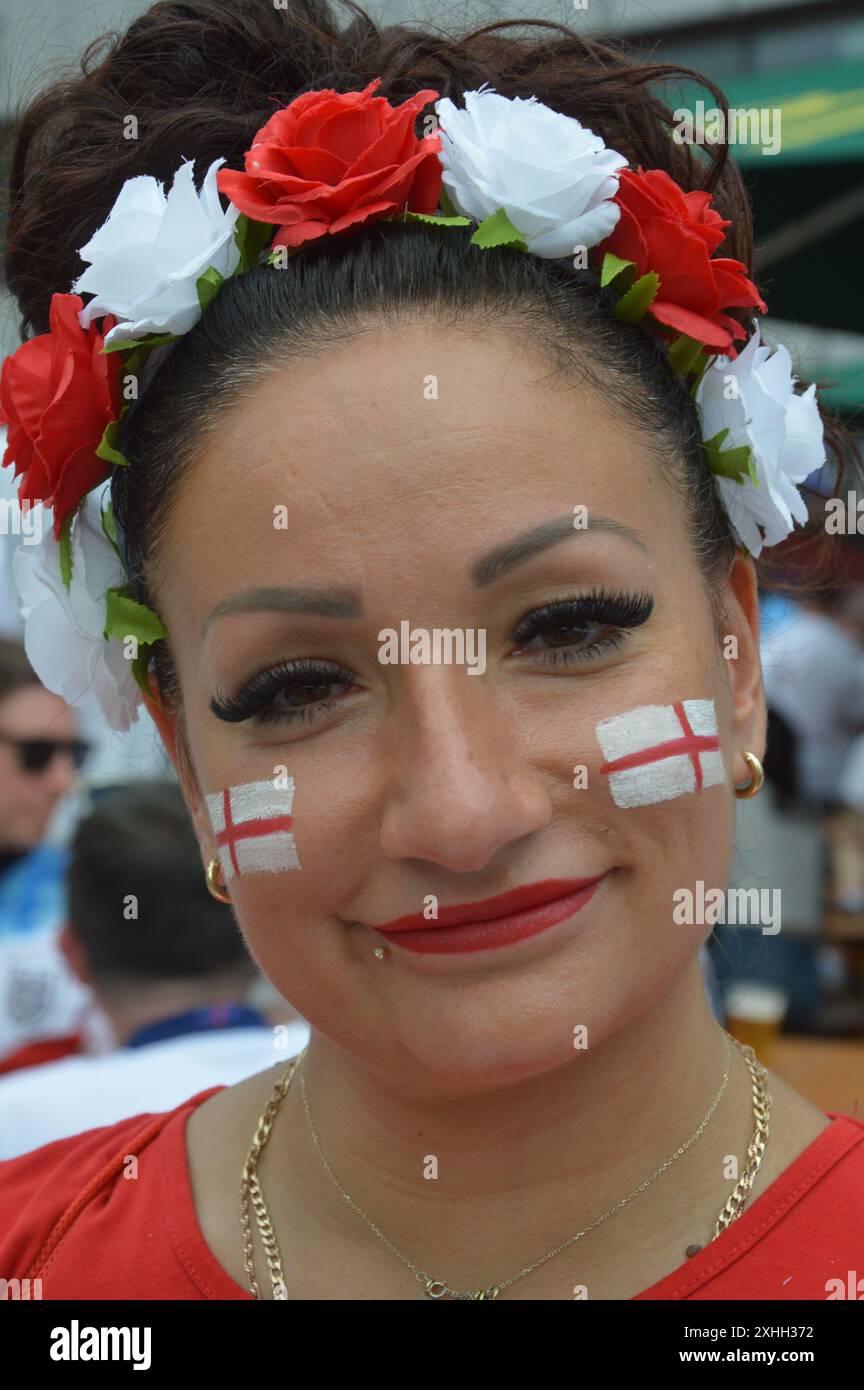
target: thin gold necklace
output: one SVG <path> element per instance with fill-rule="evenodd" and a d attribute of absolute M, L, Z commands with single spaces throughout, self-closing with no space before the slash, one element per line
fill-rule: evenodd
<path fill-rule="evenodd" d="M 754 1132 L 748 1150 L 748 1161 L 736 1185 L 717 1218 L 712 1239 L 718 1235 L 742 1212 L 765 1152 L 768 1136 L 771 1098 L 765 1086 L 766 1070 L 758 1061 L 752 1048 L 739 1043 L 724 1028 L 725 1068 L 722 1085 L 695 1133 L 639 1186 L 581 1230 L 500 1284 L 483 1288 L 458 1290 L 418 1268 L 400 1251 L 340 1185 L 322 1150 L 309 1108 L 305 1082 L 305 1069 L 300 1075 L 303 1103 L 315 1148 L 331 1180 L 344 1199 L 394 1255 L 412 1271 L 428 1297 L 467 1300 L 495 1299 L 499 1293 L 573 1244 L 643 1192 L 697 1140 L 709 1122 L 725 1092 L 729 1078 L 729 1046 L 732 1041 L 745 1058 L 751 1077 Z M 286 1066 L 260 1118 L 241 1178 L 241 1214 L 244 1237 L 244 1264 L 251 1294 L 261 1297 L 255 1273 L 249 1206 L 253 1207 L 267 1262 L 274 1299 L 288 1299 L 279 1247 L 258 1177 L 259 1156 L 268 1140 L 276 1114 L 296 1071 L 308 1052 L 308 1046 Z M 693 1254 L 702 1247 L 691 1245 L 686 1253 Z"/>

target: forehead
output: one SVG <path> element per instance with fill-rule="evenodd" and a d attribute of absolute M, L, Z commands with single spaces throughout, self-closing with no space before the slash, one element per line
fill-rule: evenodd
<path fill-rule="evenodd" d="M 71 737 L 76 731 L 76 719 L 74 713 L 61 697 L 47 690 L 39 684 L 33 683 L 21 687 L 5 696 L 0 702 L 0 729 L 11 737 Z"/>
<path fill-rule="evenodd" d="M 467 555 L 579 506 L 602 513 L 655 536 L 659 549 L 669 541 L 670 498 L 649 440 L 610 400 L 554 367 L 541 350 L 516 331 L 420 322 L 371 326 L 317 356 L 276 365 L 226 411 L 189 467 L 175 495 L 160 551 L 163 574 L 183 582 L 194 566 L 198 584 L 215 603 L 230 580 L 257 582 L 272 563 L 293 574 L 333 576 L 334 565 L 350 568 L 355 581 L 370 569 L 396 564 L 404 575 L 430 565 L 437 575 Z"/>

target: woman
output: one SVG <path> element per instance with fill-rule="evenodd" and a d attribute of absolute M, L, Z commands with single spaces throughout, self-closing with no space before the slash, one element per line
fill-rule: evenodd
<path fill-rule="evenodd" d="M 72 573 L 115 550 L 122 567 L 109 589 L 105 669 L 130 636 L 152 715 L 180 776 L 212 891 L 230 903 L 261 970 L 312 1026 L 308 1050 L 245 1083 L 201 1094 L 168 1116 L 142 1116 L 0 1165 L 2 1268 L 43 1280 L 43 1298 L 291 1299 L 820 1297 L 861 1246 L 864 1125 L 817 1109 L 732 1043 L 712 1018 L 697 959 L 711 926 L 675 918 L 681 889 L 725 884 L 731 852 L 734 794 L 758 791 L 766 720 L 759 663 L 756 554 L 803 518 L 798 482 L 824 458 L 813 398 L 785 390 L 770 409 L 734 412 L 764 362 L 751 321 L 763 302 L 748 275 L 750 221 L 738 174 L 670 139 L 671 115 L 646 85 L 665 75 L 554 27 L 517 40 L 504 24 L 454 41 L 376 26 L 352 5 L 348 31 L 319 0 L 270 8 L 198 0 L 153 8 L 83 77 L 31 110 L 15 153 L 8 275 L 25 317 L 41 334 L 49 372 L 72 355 L 88 382 L 89 435 L 79 420 L 41 495 L 53 501 L 56 551 L 71 526 Z M 122 728 L 140 698 L 128 664 L 103 686 L 106 714 Z M 9 371 L 4 409 L 40 451 L 20 372 Z M 49 613 L 73 602 L 55 581 Z"/>

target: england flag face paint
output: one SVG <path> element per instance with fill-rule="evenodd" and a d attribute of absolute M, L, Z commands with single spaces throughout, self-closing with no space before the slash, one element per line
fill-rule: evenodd
<path fill-rule="evenodd" d="M 219 859 L 225 884 L 236 875 L 263 872 L 280 872 L 301 867 L 294 842 L 292 809 L 294 793 L 294 778 L 286 777 L 284 786 L 276 786 L 270 778 L 207 794 L 206 800 L 216 835 Z"/>
<path fill-rule="evenodd" d="M 667 800 L 725 782 L 725 770 L 720 750 L 714 701 L 710 699 L 694 699 L 667 705 L 649 705 L 600 721 L 597 726 L 597 735 L 605 760 L 599 771 L 607 776 L 614 801 L 619 807 L 635 807 Z"/>

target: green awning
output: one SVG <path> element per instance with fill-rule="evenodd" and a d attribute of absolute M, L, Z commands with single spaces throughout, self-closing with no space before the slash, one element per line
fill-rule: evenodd
<path fill-rule="evenodd" d="M 864 60 L 820 66 L 787 68 L 716 80 L 726 94 L 731 108 L 740 111 L 780 112 L 780 148 L 776 154 L 766 154 L 760 144 L 752 143 L 747 122 L 740 118 L 741 142 L 731 142 L 730 153 L 741 166 L 769 166 L 864 159 Z M 696 114 L 695 103 L 705 90 L 689 85 L 680 104 Z M 772 144 L 775 116 L 765 126 L 766 144 Z M 705 106 L 714 107 L 709 97 Z"/>
<path fill-rule="evenodd" d="M 843 411 L 859 411 L 864 409 L 864 358 L 857 363 L 845 365 L 839 369 L 832 364 L 818 365 L 812 374 L 815 379 L 828 381 L 829 385 L 819 388 L 819 399 L 834 408 Z"/>

